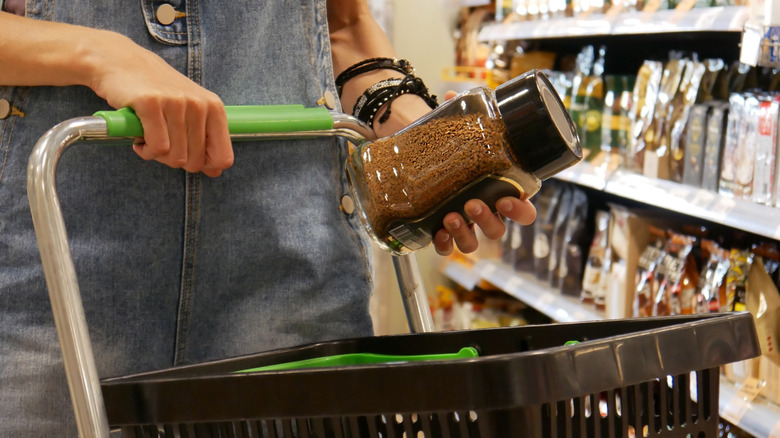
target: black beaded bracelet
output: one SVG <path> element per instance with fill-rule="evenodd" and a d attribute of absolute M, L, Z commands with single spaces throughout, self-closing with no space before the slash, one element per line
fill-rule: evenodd
<path fill-rule="evenodd" d="M 378 58 L 370 58 L 359 62 L 351 66 L 338 75 L 335 81 L 337 89 L 338 95 L 341 96 L 344 84 L 349 80 L 357 76 L 374 70 L 387 69 L 396 71 L 405 75 L 409 75 L 414 73 L 414 68 L 407 60 L 401 59 L 376 57 Z"/>
<path fill-rule="evenodd" d="M 428 89 L 420 78 L 410 75 L 408 75 L 403 78 L 394 78 L 381 81 L 368 88 L 358 99 L 353 109 L 353 116 L 366 123 L 370 126 L 373 126 L 373 122 L 377 112 L 383 105 L 388 104 L 388 107 L 378 121 L 383 124 L 389 117 L 391 112 L 391 104 L 396 98 L 404 94 L 415 94 L 423 98 L 426 103 L 432 109 L 436 108 L 438 104 L 435 96 L 431 96 Z"/>

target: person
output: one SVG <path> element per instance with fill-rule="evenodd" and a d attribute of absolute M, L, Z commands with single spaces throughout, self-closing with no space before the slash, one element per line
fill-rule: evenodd
<path fill-rule="evenodd" d="M 347 155 L 346 145 L 332 138 L 230 143 L 224 105 L 316 104 L 327 93 L 336 94 L 334 77 L 364 59 L 396 56 L 390 43 L 371 16 L 365 0 L 257 1 L 206 2 L 195 0 L 88 1 L 6 0 L 0 13 L 0 105 L 0 178 L 0 437 L 76 436 L 75 424 L 25 192 L 27 160 L 36 141 L 49 128 L 68 118 L 87 116 L 101 109 L 132 107 L 144 126 L 144 136 L 131 147 L 84 143 L 72 147 L 60 160 L 57 185 L 99 373 L 104 378 L 330 339 L 372 335 L 368 304 L 372 286 L 369 243 L 356 215 L 339 211 L 339 201 L 349 190 L 343 166 Z M 407 94 L 394 99 L 388 119 L 371 124 L 379 137 L 392 134 L 431 109 L 419 95 Z M 472 225 L 455 212 L 445 218 L 444 229 L 435 236 L 436 251 L 447 255 L 456 244 L 462 251 L 474 251 L 478 245 Z M 368 87 L 382 80 L 404 76 L 393 69 L 376 69 L 348 79 L 341 90 L 341 106 L 347 113 Z M 498 238 L 504 231 L 503 222 L 480 201 L 470 200 L 465 212 L 489 237 Z M 496 206 L 502 215 L 529 224 L 536 214 L 530 202 L 504 197 Z"/>

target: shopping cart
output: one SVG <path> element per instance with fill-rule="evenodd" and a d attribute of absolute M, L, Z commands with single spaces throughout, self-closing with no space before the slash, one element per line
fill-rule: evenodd
<path fill-rule="evenodd" d="M 78 426 L 81 438 L 110 437 L 113 431 L 124 437 L 407 437 L 629 437 L 634 436 L 713 437 L 717 435 L 719 366 L 761 354 L 751 314 L 743 313 L 543 325 L 514 328 L 432 333 L 427 303 L 413 256 L 394 257 L 394 265 L 413 334 L 334 341 L 100 381 L 97 375 L 77 282 L 56 192 L 55 173 L 58 159 L 67 147 L 80 140 L 101 140 L 141 136 L 141 126 L 131 112 L 122 110 L 63 122 L 44 135 L 34 149 L 28 169 L 28 194 Z M 233 139 L 338 136 L 357 142 L 372 137 L 372 131 L 352 117 L 318 108 L 286 107 L 229 107 L 228 116 Z M 306 368 L 245 370 L 367 352 L 395 356 L 388 362 Z M 411 360 L 418 355 L 447 355 L 466 347 L 475 349 L 479 357 L 453 359 L 441 356 L 425 361 Z M 279 125 L 280 116 L 290 123 Z"/>

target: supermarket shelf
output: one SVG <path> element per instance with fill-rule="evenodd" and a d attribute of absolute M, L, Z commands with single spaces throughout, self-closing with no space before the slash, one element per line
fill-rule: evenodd
<path fill-rule="evenodd" d="M 721 375 L 720 384 L 719 409 L 721 417 L 754 436 L 760 438 L 775 438 L 780 436 L 780 407 L 772 403 L 760 398 L 748 402 L 738 395 L 738 387 Z"/>
<path fill-rule="evenodd" d="M 451 261 L 444 267 L 444 273 L 455 282 L 468 289 L 472 288 L 480 281 L 485 280 L 512 296 L 520 300 L 556 321 L 561 322 L 571 322 L 606 319 L 604 313 L 589 309 L 581 304 L 578 299 L 551 292 L 548 286 L 527 276 L 518 275 L 513 269 L 496 261 L 488 260 L 481 260 L 472 267 L 468 267 L 458 262 Z"/>
<path fill-rule="evenodd" d="M 449 261 L 444 267 L 444 274 L 465 288 L 471 289 L 483 279 L 538 310 L 556 321 L 563 322 L 575 322 L 604 319 L 605 315 L 583 305 L 579 301 L 550 291 L 545 285 L 526 275 L 519 274 L 500 262 L 492 260 L 481 260 L 470 267 L 456 261 Z M 780 438 L 780 407 L 761 398 L 750 401 L 743 399 L 739 394 L 739 387 L 721 375 L 720 383 L 719 412 L 721 417 L 734 424 L 757 438 Z"/>
<path fill-rule="evenodd" d="M 743 6 L 725 6 L 727 7 L 695 8 L 686 12 L 671 10 L 662 10 L 654 12 L 625 12 L 617 14 L 591 14 L 584 18 L 575 17 L 567 18 L 506 23 L 491 23 L 483 26 L 478 35 L 478 40 L 483 42 L 499 40 L 532 39 L 616 35 L 672 33 L 709 31 L 724 32 L 740 32 L 748 16 L 748 9 Z"/>
<path fill-rule="evenodd" d="M 606 184 L 605 191 L 612 194 L 642 202 L 658 207 L 700 218 L 774 239 L 780 239 L 780 210 L 770 207 L 721 195 L 717 193 L 684 185 L 670 181 L 650 178 L 630 172 L 619 170 L 609 178 Z"/>
<path fill-rule="evenodd" d="M 699 218 L 780 241 L 780 209 L 732 198 L 710 191 L 665 180 L 650 178 L 630 171 L 618 170 L 608 175 L 586 162 L 582 162 L 556 176 L 557 179 L 600 190 L 627 199 L 633 200 L 664 209 Z"/>

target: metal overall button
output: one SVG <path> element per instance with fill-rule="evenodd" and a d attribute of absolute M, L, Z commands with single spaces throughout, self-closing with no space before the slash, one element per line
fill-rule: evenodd
<path fill-rule="evenodd" d="M 157 21 L 162 25 L 167 26 L 173 23 L 177 17 L 178 14 L 176 10 L 171 4 L 166 3 L 161 5 L 157 8 L 155 16 Z"/>
<path fill-rule="evenodd" d="M 353 213 L 355 210 L 355 205 L 354 201 L 351 196 L 348 195 L 344 195 L 341 199 L 341 209 L 344 213 L 349 215 Z"/>
<path fill-rule="evenodd" d="M 318 101 L 318 105 L 324 105 L 326 108 L 331 110 L 335 108 L 337 103 L 336 99 L 334 95 L 330 90 L 326 90 L 324 94 Z"/>
<path fill-rule="evenodd" d="M 0 119 L 4 119 L 8 117 L 11 113 L 12 111 L 11 109 L 12 107 L 9 101 L 5 99 L 0 99 Z"/>

